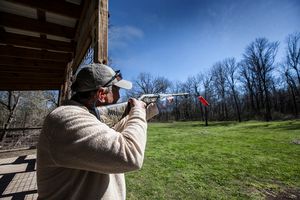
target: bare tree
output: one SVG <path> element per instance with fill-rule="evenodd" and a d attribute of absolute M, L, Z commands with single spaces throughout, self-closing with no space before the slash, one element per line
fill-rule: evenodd
<path fill-rule="evenodd" d="M 43 101 L 47 101 L 48 104 L 46 104 L 50 107 L 56 107 L 60 106 L 58 104 L 58 91 L 53 90 L 49 90 L 47 91 L 43 91 L 43 99 L 44 97 Z"/>
<path fill-rule="evenodd" d="M 17 106 L 18 106 L 19 101 L 20 97 L 20 93 L 18 92 L 8 91 L 8 97 L 7 102 L 0 101 L 0 103 L 8 112 L 8 116 L 6 121 L 3 125 L 2 131 L 0 137 L 0 141 L 2 142 L 4 141 L 7 134 L 7 130 L 10 126 L 15 116 Z"/>
<path fill-rule="evenodd" d="M 194 120 L 198 120 L 199 118 L 203 120 L 203 111 L 202 107 L 198 102 L 198 96 L 200 96 L 201 78 L 201 77 L 198 73 L 197 75 L 188 77 L 188 78 L 182 85 L 184 93 L 185 92 L 189 93 L 190 95 L 186 99 L 187 102 L 185 110 L 186 110 L 185 114 L 186 118 L 188 118 Z M 199 109 L 200 107 L 200 111 Z"/>
<path fill-rule="evenodd" d="M 173 112 L 175 116 L 175 120 L 178 121 L 180 118 L 180 114 L 179 103 L 178 98 L 175 98 L 175 108 Z M 182 86 L 181 88 L 182 83 L 178 81 L 174 84 L 172 84 L 171 89 L 171 90 L 173 93 L 177 93 L 182 92 L 181 90 Z"/>
<path fill-rule="evenodd" d="M 300 92 L 300 32 L 296 33 L 295 33 L 288 36 L 287 41 L 287 66 L 292 69 L 293 69 L 297 77 L 298 81 L 299 89 L 299 94 Z"/>
<path fill-rule="evenodd" d="M 134 95 L 135 96 L 143 94 L 150 94 L 165 93 L 171 85 L 171 82 L 165 78 L 163 77 L 153 77 L 151 74 L 147 73 L 140 73 L 137 78 L 137 79 L 133 81 L 134 85 L 134 89 L 132 90 Z"/>
<path fill-rule="evenodd" d="M 277 53 L 279 42 L 270 42 L 265 38 L 259 38 L 246 47 L 246 51 L 243 56 L 245 62 L 251 71 L 255 74 L 255 78 L 257 82 L 258 89 L 260 93 L 261 101 L 264 105 L 265 109 L 265 120 L 268 121 L 272 119 L 271 112 L 270 95 L 269 91 L 270 87 L 270 81 L 272 78 L 272 73 L 274 69 L 274 65 L 275 57 Z"/>
<path fill-rule="evenodd" d="M 240 123 L 241 121 L 241 116 L 240 109 L 239 100 L 236 87 L 237 83 L 237 72 L 238 66 L 234 58 L 228 58 L 223 61 L 224 67 L 226 72 L 225 75 L 226 83 L 230 89 L 232 93 L 233 96 L 236 109 L 237 118 Z"/>
<path fill-rule="evenodd" d="M 255 113 L 255 114 L 259 114 L 259 103 L 258 96 L 255 90 L 255 82 L 254 73 L 250 70 L 245 62 L 240 62 L 239 65 L 239 73 L 240 75 L 239 80 L 242 84 L 244 88 L 244 98 L 246 101 L 245 106 L 246 104 L 246 110 L 248 110 L 248 112 L 251 112 L 251 115 Z M 250 103 L 250 107 L 249 105 Z"/>
<path fill-rule="evenodd" d="M 292 75 L 291 70 L 288 64 L 286 65 L 282 64 L 284 65 L 281 65 L 282 70 L 280 71 L 283 76 L 288 88 L 288 91 L 291 93 L 293 105 L 294 107 L 293 111 L 294 110 L 295 117 L 299 116 L 298 115 L 298 109 L 297 102 L 296 98 L 297 88 L 295 80 Z"/>
<path fill-rule="evenodd" d="M 226 72 L 222 62 L 217 62 L 217 63 L 213 65 L 211 73 L 212 74 L 212 78 L 215 88 L 216 93 L 220 102 L 219 107 L 220 105 L 220 119 L 223 120 L 228 120 L 228 110 L 226 102 L 226 92 L 227 94 L 226 87 Z"/>

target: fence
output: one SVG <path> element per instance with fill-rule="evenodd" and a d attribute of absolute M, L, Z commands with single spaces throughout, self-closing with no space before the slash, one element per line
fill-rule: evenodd
<path fill-rule="evenodd" d="M 38 141 L 38 139 L 41 129 L 40 127 L 35 127 L 37 128 L 13 128 L 5 130 L 7 132 L 5 138 L 3 138 L 3 141 L 1 141 L 0 151 L 9 150 L 19 149 L 26 148 L 35 148 Z M 4 131 L 2 128 L 1 132 Z"/>

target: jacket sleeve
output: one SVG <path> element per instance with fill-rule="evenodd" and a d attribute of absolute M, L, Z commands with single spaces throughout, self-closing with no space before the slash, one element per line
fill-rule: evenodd
<path fill-rule="evenodd" d="M 127 116 L 126 116 L 123 118 L 112 127 L 113 129 L 119 132 L 122 132 L 126 126 L 129 116 L 128 114 Z"/>
<path fill-rule="evenodd" d="M 130 112 L 127 120 L 120 133 L 102 123 L 87 111 L 80 108 L 74 110 L 67 107 L 56 113 L 53 113 L 48 122 L 48 127 L 50 131 L 49 144 L 50 142 L 50 152 L 56 165 L 68 168 L 73 168 L 92 171 L 103 173 L 120 173 L 140 169 L 143 162 L 146 143 L 147 125 L 145 117 L 145 109 L 132 107 L 134 108 Z"/>

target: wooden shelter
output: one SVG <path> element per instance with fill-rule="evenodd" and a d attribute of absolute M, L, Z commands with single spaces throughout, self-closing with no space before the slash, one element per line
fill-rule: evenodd
<path fill-rule="evenodd" d="M 94 49 L 94 62 L 107 63 L 107 42 L 108 20 L 108 0 L 0 0 L 0 90 L 60 90 L 60 99 L 64 99 L 67 97 L 72 71 L 76 71 L 89 47 Z"/>

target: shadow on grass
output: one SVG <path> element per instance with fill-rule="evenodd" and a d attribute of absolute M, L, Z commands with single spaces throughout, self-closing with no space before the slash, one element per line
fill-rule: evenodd
<path fill-rule="evenodd" d="M 266 128 L 269 129 L 283 131 L 295 130 L 299 130 L 300 133 L 300 123 L 289 123 L 287 124 L 283 124 L 279 126 L 270 126 Z"/>
<path fill-rule="evenodd" d="M 188 126 L 196 127 L 212 127 L 225 126 L 229 126 L 238 124 L 238 122 L 230 121 L 220 121 L 216 122 L 210 122 L 209 121 L 208 126 L 205 126 L 205 122 L 199 122 L 199 124 L 194 124 Z"/>
<path fill-rule="evenodd" d="M 208 122 L 208 126 L 205 125 L 205 122 L 201 121 L 188 121 L 190 122 L 184 121 L 177 121 L 179 122 L 171 123 L 161 123 L 161 124 L 160 128 L 164 129 L 165 128 L 177 128 L 192 127 L 196 128 L 197 127 L 202 127 L 200 128 L 207 127 L 226 127 L 236 125 L 240 124 L 239 123 L 235 121 L 218 121 Z"/>
<path fill-rule="evenodd" d="M 247 121 L 240 123 L 236 121 L 218 121 L 208 122 L 208 126 L 205 126 L 205 122 L 201 121 L 192 121 L 188 122 L 184 121 L 177 121 L 179 122 L 171 123 L 161 123 L 159 128 L 165 129 L 172 128 L 180 128 L 191 127 L 195 128 L 200 127 L 202 128 L 207 127 L 226 127 L 238 125 L 240 129 L 267 129 L 276 131 L 280 131 L 299 130 L 300 132 L 300 121 L 273 121 L 269 122 L 259 121 Z"/>
<path fill-rule="evenodd" d="M 274 121 L 270 122 L 256 122 L 253 124 L 250 123 L 248 124 L 243 125 L 241 128 L 248 129 L 264 129 L 278 131 L 287 131 L 296 130 L 300 130 L 300 121 Z"/>

